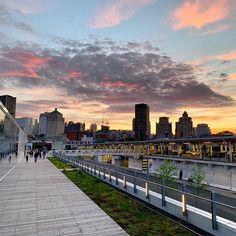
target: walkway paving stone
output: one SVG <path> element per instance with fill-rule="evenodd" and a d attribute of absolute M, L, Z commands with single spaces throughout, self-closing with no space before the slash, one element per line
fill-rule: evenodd
<path fill-rule="evenodd" d="M 39 236 L 64 235 L 107 236 L 118 236 L 129 235 L 104 212 L 88 197 L 51 163 L 46 159 L 40 159 L 35 164 L 31 158 L 28 163 L 20 162 L 15 169 L 0 182 L 0 236 L 21 236 L 35 235 Z"/>

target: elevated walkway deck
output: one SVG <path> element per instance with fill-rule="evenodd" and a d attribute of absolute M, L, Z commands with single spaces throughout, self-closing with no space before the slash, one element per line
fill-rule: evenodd
<path fill-rule="evenodd" d="M 24 236 L 31 235 L 77 235 L 95 236 L 103 235 L 116 236 L 129 235 L 117 224 L 74 184 L 46 159 L 39 159 L 37 163 L 33 163 L 33 158 L 29 158 L 29 164 L 22 161 L 6 176 L 0 181 L 0 236 L 20 235 Z"/>

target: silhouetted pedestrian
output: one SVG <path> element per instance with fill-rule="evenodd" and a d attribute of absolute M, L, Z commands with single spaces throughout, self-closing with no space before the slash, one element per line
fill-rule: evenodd
<path fill-rule="evenodd" d="M 34 154 L 35 164 L 37 162 L 38 154 L 37 150 Z"/>
<path fill-rule="evenodd" d="M 180 169 L 179 175 L 179 179 L 182 180 L 183 175 L 183 171 L 181 170 Z"/>
<path fill-rule="evenodd" d="M 29 154 L 27 152 L 25 159 L 26 157 L 26 162 L 28 163 Z"/>
<path fill-rule="evenodd" d="M 45 149 L 44 151 L 43 149 L 43 159 L 45 159 L 46 153 Z"/>

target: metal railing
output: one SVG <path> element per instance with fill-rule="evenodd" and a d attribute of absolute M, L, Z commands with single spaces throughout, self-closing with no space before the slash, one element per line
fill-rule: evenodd
<path fill-rule="evenodd" d="M 138 190 L 144 192 L 146 201 L 149 201 L 150 197 L 154 196 L 161 198 L 161 206 L 165 207 L 167 202 L 170 202 L 179 206 L 182 212 L 183 219 L 187 220 L 187 216 L 189 211 L 196 212 L 205 216 L 206 217 L 211 218 L 212 224 L 212 229 L 217 231 L 218 225 L 218 221 L 232 221 L 236 228 L 236 207 L 222 203 L 216 200 L 216 195 L 213 191 L 209 194 L 208 198 L 200 196 L 187 192 L 184 184 L 181 189 L 176 189 L 172 187 L 168 186 L 146 179 L 140 177 L 141 173 L 140 172 L 132 171 L 128 169 L 124 171 L 119 168 L 112 165 L 82 159 L 75 157 L 67 156 L 63 154 L 54 152 L 53 154 L 57 157 L 64 161 L 68 162 L 75 166 L 80 168 L 84 171 L 105 181 L 109 183 L 112 183 L 125 191 L 127 190 L 127 186 L 132 186 L 134 197 Z"/>

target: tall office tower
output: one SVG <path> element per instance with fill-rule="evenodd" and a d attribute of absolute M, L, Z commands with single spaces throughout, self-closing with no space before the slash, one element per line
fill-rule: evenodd
<path fill-rule="evenodd" d="M 15 117 L 16 109 L 16 97 L 13 97 L 9 95 L 2 95 L 4 96 L 0 96 L 0 100 L 7 110 L 11 115 L 11 116 Z M 16 127 L 10 120 L 7 116 L 5 116 L 3 122 L 4 123 L 0 126 L 4 127 L 3 131 L 6 135 L 13 136 L 14 136 L 16 131 Z"/>
<path fill-rule="evenodd" d="M 63 116 L 59 111 L 58 113 L 57 108 L 55 108 L 55 109 L 53 112 L 49 113 L 47 112 L 40 114 L 39 123 L 39 134 L 43 134 L 47 136 L 48 137 L 55 137 L 64 134 L 64 120 Z"/>
<path fill-rule="evenodd" d="M 33 135 L 37 134 L 37 119 L 30 118 L 26 117 L 21 117 L 23 118 L 16 118 L 16 121 L 18 124 L 24 131 L 27 135 Z"/>
<path fill-rule="evenodd" d="M 193 135 L 193 125 L 192 118 L 187 116 L 189 115 L 188 114 L 185 110 L 184 113 L 183 112 L 182 117 L 180 117 L 178 122 L 176 122 L 176 134 L 175 132 L 176 138 L 181 138 L 192 137 Z"/>
<path fill-rule="evenodd" d="M 7 109 L 10 114 L 14 117 L 15 117 L 16 109 L 16 97 L 13 97 L 9 95 L 2 95 L 1 97 L 0 95 L 0 100 L 2 103 Z"/>
<path fill-rule="evenodd" d="M 159 119 L 159 123 L 156 123 L 156 134 L 157 138 L 172 138 L 172 123 L 169 122 L 169 117 L 160 117 Z"/>
<path fill-rule="evenodd" d="M 211 135 L 211 131 L 208 125 L 209 124 L 205 124 L 203 123 L 201 124 L 197 124 L 196 131 L 196 136 L 199 137 L 203 137 Z"/>
<path fill-rule="evenodd" d="M 47 132 L 47 117 L 49 113 L 47 112 L 43 113 L 41 113 L 39 119 L 38 134 L 40 135 L 44 134 L 45 136 Z"/>
<path fill-rule="evenodd" d="M 135 138 L 138 140 L 144 140 L 148 138 L 150 134 L 150 129 L 149 110 L 149 106 L 146 104 L 135 104 L 135 117 L 133 121 L 133 130 L 135 133 Z"/>

